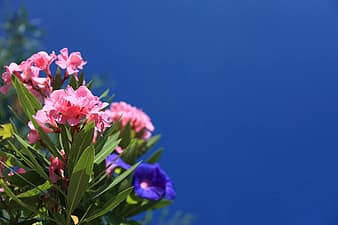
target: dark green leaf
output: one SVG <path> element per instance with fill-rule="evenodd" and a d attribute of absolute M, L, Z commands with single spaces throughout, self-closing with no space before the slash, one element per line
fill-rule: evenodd
<path fill-rule="evenodd" d="M 71 75 L 69 81 L 68 85 L 69 84 L 75 91 L 78 87 L 78 82 L 75 77 L 76 76 Z"/>
<path fill-rule="evenodd" d="M 113 188 L 128 177 L 136 168 L 141 162 L 138 162 L 138 163 L 132 166 L 131 168 L 124 172 L 113 180 L 113 182 L 109 185 L 105 189 L 101 191 L 92 198 L 94 199 L 100 196 L 106 192 Z"/>
<path fill-rule="evenodd" d="M 117 195 L 114 199 L 108 201 L 102 208 L 102 209 L 94 213 L 84 220 L 86 222 L 88 222 L 92 220 L 102 216 L 106 214 L 116 208 L 121 202 L 125 201 L 125 200 L 129 194 L 133 189 L 133 187 L 127 188 L 129 189 L 124 190 Z"/>
<path fill-rule="evenodd" d="M 161 135 L 157 135 L 147 140 L 146 144 L 146 148 L 147 150 L 152 148 L 159 140 L 161 137 Z"/>
<path fill-rule="evenodd" d="M 56 90 L 61 88 L 63 83 L 63 77 L 62 79 L 60 68 L 58 67 L 54 77 L 52 83 L 53 90 Z"/>
<path fill-rule="evenodd" d="M 126 163 L 130 164 L 134 164 L 140 153 L 139 152 L 138 140 L 136 139 L 132 139 L 130 142 L 130 143 L 126 149 L 125 148 L 122 154 L 121 153 L 121 157 Z"/>
<path fill-rule="evenodd" d="M 129 144 L 131 140 L 132 136 L 131 138 L 131 128 L 130 123 L 126 123 L 128 124 L 122 129 L 121 134 L 121 139 L 120 146 L 125 149 Z"/>
<path fill-rule="evenodd" d="M 67 200 L 67 217 L 71 217 L 70 216 L 74 209 L 75 210 L 84 194 L 88 185 L 91 173 L 92 173 L 95 153 L 95 150 L 93 146 L 88 146 L 83 153 L 76 164 L 74 168 L 73 172 L 70 177 L 70 181 L 68 189 Z"/>
<path fill-rule="evenodd" d="M 48 182 L 50 181 L 46 181 L 44 184 L 37 186 L 37 187 L 25 192 L 18 195 L 16 196 L 19 198 L 25 198 L 34 196 L 38 195 L 47 190 L 51 187 L 53 186 Z"/>
<path fill-rule="evenodd" d="M 36 170 L 36 172 L 40 174 L 43 178 L 48 179 L 48 176 L 38 161 L 37 162 L 36 156 L 33 155 L 31 151 L 31 149 L 35 149 L 26 142 L 19 136 L 16 134 L 15 133 L 15 137 L 21 145 L 22 146 L 21 150 L 23 154 L 25 154 L 32 163 L 34 166 L 34 168 L 32 169 Z M 35 150 L 36 152 L 38 151 L 36 150 Z"/>
<path fill-rule="evenodd" d="M 109 136 L 106 142 L 100 152 L 97 153 L 95 157 L 94 163 L 96 164 L 100 164 L 107 156 L 113 152 L 118 145 L 120 141 L 119 139 L 118 141 L 119 133 L 115 133 L 114 135 Z"/>
<path fill-rule="evenodd" d="M 151 155 L 147 161 L 147 163 L 152 164 L 156 163 L 157 162 L 158 162 L 162 154 L 164 149 L 162 148 L 160 148 L 160 149 L 156 151 Z"/>
<path fill-rule="evenodd" d="M 93 141 L 94 131 L 95 126 L 94 122 L 90 122 L 76 135 L 73 141 L 71 149 L 68 156 L 68 159 L 69 173 L 72 173 L 72 170 L 75 164 L 78 160 L 82 154 L 85 149 L 90 145 L 91 145 Z"/>
<path fill-rule="evenodd" d="M 54 219 L 44 215 L 36 209 L 32 207 L 33 206 L 27 204 L 23 201 L 18 198 L 11 190 L 7 185 L 1 178 L 0 181 L 0 186 L 4 188 L 6 195 L 12 199 L 21 206 L 26 209 L 38 215 L 43 218 L 47 218 L 52 221 L 57 222 Z"/>
<path fill-rule="evenodd" d="M 12 83 L 15 89 L 20 103 L 22 107 L 22 109 L 28 118 L 31 119 L 32 115 L 35 115 L 38 110 L 42 108 L 41 105 L 34 95 L 22 84 L 16 76 L 12 76 Z"/>
<path fill-rule="evenodd" d="M 91 89 L 93 84 L 93 81 L 91 79 L 86 85 L 88 89 Z"/>

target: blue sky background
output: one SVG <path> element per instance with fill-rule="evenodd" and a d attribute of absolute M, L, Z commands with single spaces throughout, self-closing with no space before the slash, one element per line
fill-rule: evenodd
<path fill-rule="evenodd" d="M 196 214 L 198 218 L 194 225 L 301 225 L 338 224 L 338 16 L 338 0 L 163 0 L 49 1 L 24 1 L 32 18 L 40 18 L 46 33 L 44 43 L 46 51 L 57 50 L 67 46 L 71 51 L 80 50 L 88 63 L 85 70 L 88 75 L 97 72 L 107 74 L 106 86 L 111 88 L 119 100 L 125 100 L 144 109 L 151 116 L 156 127 L 156 132 L 164 135 L 159 145 L 167 148 L 161 164 L 175 181 L 178 196 L 173 208 Z"/>

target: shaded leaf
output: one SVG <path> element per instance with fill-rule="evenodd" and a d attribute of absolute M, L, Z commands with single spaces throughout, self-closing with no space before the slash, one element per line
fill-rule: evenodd
<path fill-rule="evenodd" d="M 156 151 L 148 158 L 147 163 L 152 164 L 153 164 L 159 161 L 160 158 L 164 150 L 165 149 L 161 148 Z"/>
<path fill-rule="evenodd" d="M 85 150 L 76 164 L 70 178 L 70 181 L 68 189 L 67 200 L 67 208 L 68 216 L 66 217 L 69 217 L 73 211 L 74 210 L 75 210 L 84 194 L 88 185 L 89 180 L 92 172 L 95 152 L 95 150 L 93 146 L 88 146 Z"/>
<path fill-rule="evenodd" d="M 102 209 L 92 215 L 91 215 L 86 219 L 83 221 L 88 222 L 102 216 L 106 214 L 116 208 L 120 203 L 124 201 L 133 189 L 133 187 L 131 187 L 127 189 L 122 191 L 113 199 L 108 201 L 102 208 Z"/>
<path fill-rule="evenodd" d="M 113 188 L 128 177 L 136 168 L 141 162 L 138 162 L 138 163 L 132 166 L 131 168 L 124 172 L 113 180 L 113 182 L 109 185 L 105 189 L 101 191 L 92 198 L 94 199 L 100 196 L 106 192 Z"/>
<path fill-rule="evenodd" d="M 27 191 L 16 196 L 19 198 L 25 198 L 34 196 L 38 195 L 47 190 L 51 187 L 52 187 L 52 183 L 51 185 L 49 181 L 47 181 L 43 184 L 38 186 L 37 187 Z"/>
<path fill-rule="evenodd" d="M 101 151 L 96 154 L 95 158 L 94 163 L 99 164 L 110 154 L 112 153 L 119 144 L 120 142 L 120 138 L 118 141 L 119 133 L 115 133 L 115 134 L 108 137 L 106 142 L 102 148 Z"/>

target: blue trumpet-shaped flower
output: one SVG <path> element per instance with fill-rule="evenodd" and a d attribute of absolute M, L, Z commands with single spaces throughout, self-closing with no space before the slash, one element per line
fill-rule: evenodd
<path fill-rule="evenodd" d="M 159 200 L 163 198 L 166 198 L 170 200 L 174 199 L 176 195 L 172 182 L 165 172 L 162 170 L 158 164 L 140 164 L 136 169 L 133 178 L 133 184 L 136 193 L 139 197 L 150 200 Z"/>
<path fill-rule="evenodd" d="M 118 154 L 114 153 L 112 153 L 107 157 L 105 161 L 106 165 L 106 173 L 111 176 L 115 168 L 119 168 L 128 169 L 130 168 L 130 165 L 126 163 L 122 160 Z"/>

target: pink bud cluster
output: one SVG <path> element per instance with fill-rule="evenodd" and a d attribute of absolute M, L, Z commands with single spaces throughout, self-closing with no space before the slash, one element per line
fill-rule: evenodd
<path fill-rule="evenodd" d="M 57 157 L 50 157 L 49 176 L 50 179 L 52 183 L 56 183 L 60 180 L 65 180 L 65 164 L 63 160 Z M 61 154 L 64 159 L 65 160 L 66 160 L 66 156 L 64 150 L 60 150 Z"/>
<path fill-rule="evenodd" d="M 15 63 L 11 63 L 9 66 L 5 66 L 5 72 L 2 74 L 3 86 L 0 87 L 0 91 L 2 94 L 6 94 L 11 86 L 12 80 L 11 78 L 13 74 L 20 79 L 26 87 L 29 90 L 42 102 L 45 97 L 49 95 L 52 91 L 52 82 L 53 78 L 51 72 L 50 67 L 53 62 L 61 68 L 66 70 L 64 77 L 66 79 L 72 74 L 77 77 L 78 69 L 83 69 L 83 67 L 87 62 L 83 60 L 80 52 L 74 52 L 68 55 L 68 50 L 69 49 L 65 48 L 61 50 L 59 55 L 57 55 L 53 52 L 49 54 L 43 51 L 37 53 L 33 55 L 26 60 L 21 62 L 19 65 Z M 44 74 L 40 73 L 43 71 L 45 76 L 40 76 Z"/>

